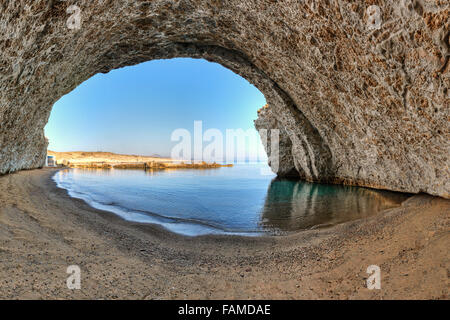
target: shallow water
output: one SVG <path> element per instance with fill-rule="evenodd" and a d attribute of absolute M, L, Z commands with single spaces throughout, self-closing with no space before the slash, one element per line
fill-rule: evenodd
<path fill-rule="evenodd" d="M 385 209 L 398 206 L 408 197 L 403 194 L 355 187 L 315 184 L 290 180 L 276 179 L 274 174 L 267 174 L 268 168 L 265 163 L 238 164 L 233 167 L 200 170 L 186 169 L 155 171 L 134 170 L 70 169 L 60 171 L 53 177 L 58 186 L 68 190 L 70 196 L 82 199 L 95 208 L 113 212 L 127 220 L 145 223 L 158 223 L 172 232 L 193 236 L 205 234 L 242 234 L 247 235 L 278 234 L 324 226 L 367 217 Z"/>

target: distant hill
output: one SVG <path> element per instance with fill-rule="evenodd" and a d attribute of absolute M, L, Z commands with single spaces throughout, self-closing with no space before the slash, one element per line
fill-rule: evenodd
<path fill-rule="evenodd" d="M 130 162 L 148 162 L 155 161 L 160 162 L 165 161 L 165 162 L 173 160 L 169 158 L 163 158 L 158 155 L 148 156 L 134 155 L 130 155 L 118 154 L 110 152 L 103 152 L 99 151 L 95 152 L 82 151 L 56 152 L 48 150 L 48 155 L 53 155 L 58 163 L 63 163 L 64 161 L 72 163 L 83 162 L 83 163 L 90 162 L 103 162 L 107 163 Z"/>

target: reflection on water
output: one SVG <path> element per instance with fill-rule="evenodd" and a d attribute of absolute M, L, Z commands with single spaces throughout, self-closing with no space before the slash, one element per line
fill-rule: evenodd
<path fill-rule="evenodd" d="M 284 231 L 292 231 L 337 224 L 343 222 L 367 217 L 386 209 L 398 206 L 409 196 L 404 194 L 364 188 L 309 183 L 305 182 L 281 179 L 274 179 L 269 186 L 263 210 L 261 224 L 264 229 L 276 229 Z"/>
<path fill-rule="evenodd" d="M 264 233 L 277 234 L 323 226 L 366 217 L 388 208 L 398 206 L 408 196 L 401 194 L 363 188 L 329 185 L 321 185 L 289 180 L 274 179 L 275 175 L 262 175 L 261 172 L 268 169 L 266 164 L 240 164 L 233 167 L 218 168 L 209 170 L 184 169 L 172 170 L 71 169 L 59 171 L 54 178 L 59 187 L 67 189 L 71 196 L 83 199 L 95 208 L 112 212 L 129 221 L 158 224 L 174 232 L 192 236 L 206 234 L 241 234 L 252 235 Z"/>

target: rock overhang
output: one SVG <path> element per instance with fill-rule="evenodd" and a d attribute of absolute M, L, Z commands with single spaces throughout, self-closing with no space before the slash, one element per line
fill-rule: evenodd
<path fill-rule="evenodd" d="M 296 1 L 142 1 L 3 1 L 0 6 L 2 38 L 0 42 L 0 173 L 43 166 L 47 145 L 43 131 L 53 105 L 58 99 L 95 74 L 154 59 L 181 57 L 201 58 L 220 63 L 253 83 L 265 96 L 269 106 L 256 122 L 258 128 L 278 126 L 285 142 L 280 150 L 283 170 L 291 175 L 296 171 L 301 178 L 312 181 L 352 184 L 414 193 L 423 192 L 448 198 L 450 194 L 449 156 L 450 152 L 449 104 L 449 3 L 445 1 Z M 71 4 L 80 8 L 81 28 L 70 29 L 67 23 L 74 11 L 66 11 Z M 370 11 L 369 6 L 376 6 L 378 10 Z"/>

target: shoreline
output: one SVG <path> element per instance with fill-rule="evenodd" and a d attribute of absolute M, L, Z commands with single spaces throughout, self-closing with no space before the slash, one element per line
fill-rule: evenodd
<path fill-rule="evenodd" d="M 178 163 L 172 162 L 173 163 L 163 162 L 137 162 L 127 163 L 121 162 L 117 163 L 97 162 L 91 162 L 87 163 L 71 163 L 67 165 L 67 168 L 92 169 L 112 169 L 123 170 L 132 169 L 134 170 L 139 169 L 147 171 L 148 170 L 168 170 L 191 169 L 204 170 L 211 169 L 215 169 L 225 167 L 233 167 L 233 164 L 223 164 L 200 162 L 202 163 L 188 163 L 182 162 Z"/>
<path fill-rule="evenodd" d="M 85 152 L 81 151 L 63 152 L 55 152 L 48 149 L 47 154 L 53 158 L 56 165 L 60 165 L 71 168 L 98 169 L 132 169 L 153 170 L 195 169 L 214 169 L 224 167 L 232 167 L 234 164 L 221 164 L 214 162 L 210 162 L 190 160 L 180 160 L 168 158 L 149 156 L 118 154 L 110 152 Z"/>
<path fill-rule="evenodd" d="M 337 299 L 440 298 L 447 299 L 449 224 L 450 201 L 425 195 L 416 195 L 405 201 L 401 207 L 384 211 L 370 218 L 348 222 L 323 229 L 308 230 L 284 236 L 203 235 L 194 237 L 175 234 L 158 225 L 143 224 L 126 221 L 113 213 L 92 208 L 83 200 L 70 197 L 67 190 L 58 188 L 52 177 L 59 169 L 42 169 L 18 172 L 0 177 L 0 249 L 3 259 L 0 271 L 0 298 L 37 298 L 174 299 L 198 298 L 213 299 L 321 299 L 328 298 Z M 382 291 L 365 289 L 366 267 L 372 264 L 379 264 L 383 273 Z M 70 291 L 65 285 L 66 276 L 65 269 L 70 264 L 78 264 L 82 271 L 82 290 Z"/>

